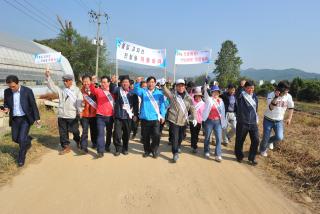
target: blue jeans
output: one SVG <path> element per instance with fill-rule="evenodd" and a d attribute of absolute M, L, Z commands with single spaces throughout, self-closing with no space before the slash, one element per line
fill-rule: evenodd
<path fill-rule="evenodd" d="M 272 143 L 276 143 L 284 139 L 283 132 L 284 132 L 283 121 L 272 121 L 266 118 L 264 118 L 263 123 L 263 137 L 260 146 L 260 152 L 263 152 L 267 150 L 268 144 Z M 274 130 L 275 134 L 274 136 L 270 137 L 272 129 Z"/>
<path fill-rule="evenodd" d="M 205 130 L 204 150 L 204 153 L 208 153 L 210 150 L 209 146 L 211 137 L 212 130 L 214 130 L 215 137 L 216 141 L 215 154 L 217 156 L 221 156 L 221 148 L 222 134 L 222 130 L 221 121 L 219 120 L 213 120 L 207 119 L 205 122 L 204 126 Z"/>
<path fill-rule="evenodd" d="M 113 119 L 112 115 L 111 117 L 99 115 L 98 114 L 96 118 L 97 126 L 97 152 L 99 153 L 103 153 L 105 150 L 106 149 L 110 147 L 112 135 L 113 123 Z M 106 134 L 104 133 L 107 132 Z"/>

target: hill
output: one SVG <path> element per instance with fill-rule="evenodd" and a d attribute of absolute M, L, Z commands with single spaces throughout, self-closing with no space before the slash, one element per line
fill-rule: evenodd
<path fill-rule="evenodd" d="M 268 81 L 273 80 L 291 80 L 295 78 L 295 77 L 299 77 L 303 79 L 320 79 L 320 74 L 314 73 L 305 72 L 305 71 L 293 68 L 285 69 L 281 70 L 271 69 L 260 69 L 248 68 L 250 69 L 242 70 L 240 75 L 244 76 L 249 77 L 255 80 L 264 80 Z"/>

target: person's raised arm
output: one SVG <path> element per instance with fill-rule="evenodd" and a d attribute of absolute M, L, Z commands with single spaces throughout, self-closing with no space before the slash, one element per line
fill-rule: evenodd
<path fill-rule="evenodd" d="M 51 77 L 50 70 L 47 68 L 46 67 L 45 75 L 47 82 L 47 87 L 52 91 L 57 94 L 60 94 L 58 93 L 62 90 L 56 85 L 55 84 Z"/>

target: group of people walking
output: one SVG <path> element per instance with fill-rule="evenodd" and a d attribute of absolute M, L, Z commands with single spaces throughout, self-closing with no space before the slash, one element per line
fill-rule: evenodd
<path fill-rule="evenodd" d="M 181 149 L 181 143 L 185 139 L 187 127 L 190 127 L 192 152 L 197 154 L 199 137 L 202 128 L 204 136 L 204 156 L 210 158 L 211 133 L 214 132 L 215 140 L 214 158 L 218 162 L 222 161 L 222 145 L 228 146 L 235 134 L 235 154 L 237 161 L 242 162 L 244 157 L 243 150 L 243 144 L 249 132 L 251 142 L 248 159 L 250 164 L 257 165 L 256 156 L 259 151 L 265 157 L 269 148 L 283 139 L 283 122 L 286 109 L 289 108 L 289 115 L 286 121 L 290 125 L 294 106 L 287 82 L 280 82 L 268 96 L 267 101 L 268 105 L 264 115 L 263 124 L 263 136 L 259 149 L 258 112 L 258 99 L 254 92 L 254 83 L 250 81 L 241 81 L 241 85 L 237 88 L 231 83 L 223 93 L 217 84 L 210 85 L 206 83 L 202 86 L 187 85 L 184 79 L 178 79 L 172 88 L 168 88 L 165 79 L 157 81 L 155 77 L 151 76 L 146 79 L 140 77 L 134 82 L 127 76 L 121 76 L 119 80 L 103 75 L 98 83 L 96 76 L 85 75 L 81 77 L 82 89 L 75 86 L 73 75 L 66 75 L 62 77 L 64 86 L 59 88 L 51 78 L 48 68 L 45 73 L 48 88 L 58 95 L 59 99 L 58 112 L 58 125 L 62 155 L 71 151 L 69 136 L 70 131 L 79 150 L 84 154 L 88 153 L 88 137 L 90 132 L 92 147 L 97 149 L 97 157 L 102 158 L 105 152 L 111 152 L 110 146 L 112 141 L 115 147 L 114 156 L 128 155 L 130 134 L 133 130 L 135 136 L 138 122 L 141 124 L 141 141 L 144 150 L 143 157 L 158 158 L 161 134 L 164 124 L 167 123 L 169 130 L 169 142 L 172 146 L 172 161 L 177 163 Z M 19 84 L 17 76 L 9 75 L 6 80 L 9 88 L 5 90 L 3 112 L 10 113 L 10 119 L 12 127 L 12 140 L 20 145 L 18 165 L 23 167 L 27 151 L 31 146 L 31 138 L 28 134 L 30 126 L 35 122 L 40 124 L 40 117 L 32 90 Z M 270 137 L 272 128 L 276 134 Z M 79 120 L 82 128 L 81 135 L 79 129 Z"/>

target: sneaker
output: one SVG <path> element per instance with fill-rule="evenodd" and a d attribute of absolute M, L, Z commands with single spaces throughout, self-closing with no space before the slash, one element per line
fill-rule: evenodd
<path fill-rule="evenodd" d="M 274 149 L 274 147 L 273 143 L 270 143 L 269 145 L 269 149 L 272 150 Z"/>
<path fill-rule="evenodd" d="M 210 153 L 208 152 L 206 152 L 205 155 L 206 158 L 209 158 L 210 157 Z"/>
<path fill-rule="evenodd" d="M 261 156 L 266 157 L 268 156 L 267 151 L 264 151 L 260 153 Z"/>
<path fill-rule="evenodd" d="M 215 161 L 220 162 L 222 161 L 222 157 L 220 156 L 216 156 L 215 159 Z"/>
<path fill-rule="evenodd" d="M 116 151 L 114 154 L 114 156 L 119 156 L 120 154 L 120 152 Z"/>
<path fill-rule="evenodd" d="M 179 158 L 179 155 L 178 154 L 174 154 L 173 157 L 173 163 L 176 163 Z"/>
<path fill-rule="evenodd" d="M 128 151 L 124 150 L 126 151 L 122 151 L 123 156 L 124 155 L 128 155 Z"/>

